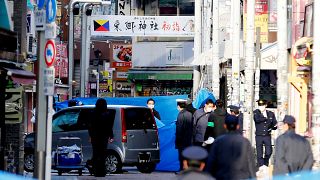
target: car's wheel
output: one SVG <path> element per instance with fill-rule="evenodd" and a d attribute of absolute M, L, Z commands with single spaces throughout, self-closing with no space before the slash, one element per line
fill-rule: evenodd
<path fill-rule="evenodd" d="M 24 158 L 24 167 L 25 171 L 29 172 L 33 172 L 34 170 L 34 159 L 35 157 L 33 153 L 25 153 Z"/>
<path fill-rule="evenodd" d="M 120 158 L 118 154 L 113 151 L 111 151 L 107 153 L 105 164 L 106 166 L 106 173 L 118 173 L 122 171 L 122 163 Z"/>
<path fill-rule="evenodd" d="M 156 164 L 154 163 L 139 163 L 137 166 L 137 170 L 138 168 L 139 172 L 144 173 L 151 173 L 155 170 L 156 166 Z"/>

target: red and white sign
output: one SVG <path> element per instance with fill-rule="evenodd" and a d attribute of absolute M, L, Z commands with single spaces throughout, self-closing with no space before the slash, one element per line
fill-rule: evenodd
<path fill-rule="evenodd" d="M 45 46 L 45 50 L 44 55 L 45 53 L 45 62 L 49 68 L 50 67 L 53 65 L 55 58 L 56 54 L 56 50 L 55 43 L 53 40 L 48 40 Z"/>

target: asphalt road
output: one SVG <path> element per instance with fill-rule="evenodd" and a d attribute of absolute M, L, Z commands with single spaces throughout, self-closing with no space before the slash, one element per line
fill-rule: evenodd
<path fill-rule="evenodd" d="M 144 174 L 139 172 L 136 168 L 132 167 L 125 167 L 123 168 L 125 172 L 121 174 L 108 174 L 104 177 L 99 177 L 99 178 L 92 176 L 86 171 L 84 171 L 82 176 L 78 176 L 77 171 L 72 171 L 68 173 L 63 173 L 60 177 L 56 171 L 52 171 L 52 180 L 87 180 L 104 179 L 108 179 L 114 180 L 112 179 L 121 180 L 150 180 L 165 180 L 176 179 L 176 174 L 173 172 L 160 172 L 156 171 L 150 174 Z M 30 177 L 34 176 L 33 175 L 32 173 L 26 173 L 25 176 Z"/>

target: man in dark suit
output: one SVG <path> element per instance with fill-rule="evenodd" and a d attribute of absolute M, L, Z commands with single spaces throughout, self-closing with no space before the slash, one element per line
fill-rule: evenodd
<path fill-rule="evenodd" d="M 192 140 L 193 122 L 193 118 L 192 113 L 188 111 L 185 109 L 186 105 L 186 100 L 181 99 L 177 99 L 177 108 L 179 111 L 179 112 L 176 123 L 176 135 L 175 146 L 177 150 L 178 148 L 178 152 L 180 164 L 180 170 L 181 172 L 183 170 L 183 166 L 182 162 L 183 160 L 182 155 L 182 151 L 189 146 L 193 145 L 192 144 Z"/>
<path fill-rule="evenodd" d="M 266 110 L 267 104 L 268 103 L 264 100 L 258 100 L 258 109 L 254 110 L 254 119 L 256 130 L 255 135 L 256 141 L 257 159 L 258 167 L 260 167 L 264 165 L 267 166 L 269 165 L 269 160 L 271 156 L 272 152 L 271 139 L 271 131 L 277 129 L 277 121 L 275 117 L 275 115 L 272 111 Z M 263 153 L 263 145 L 265 147 L 264 156 Z"/>

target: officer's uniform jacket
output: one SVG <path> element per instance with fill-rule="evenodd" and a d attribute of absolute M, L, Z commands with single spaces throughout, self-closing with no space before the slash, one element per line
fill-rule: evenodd
<path fill-rule="evenodd" d="M 313 155 L 311 150 L 310 143 L 303 137 L 295 133 L 294 130 L 288 130 L 283 134 L 278 137 L 276 141 L 276 146 L 274 170 L 274 174 L 284 174 L 291 173 L 304 170 L 307 171 L 311 170 L 314 162 Z"/>
<path fill-rule="evenodd" d="M 276 127 L 277 121 L 275 117 L 275 114 L 271 111 L 266 110 L 267 117 L 266 117 L 261 113 L 259 109 L 255 109 L 257 110 L 254 110 L 254 118 L 256 129 L 256 136 L 268 136 L 270 135 L 272 130 L 276 130 L 278 128 Z"/>

